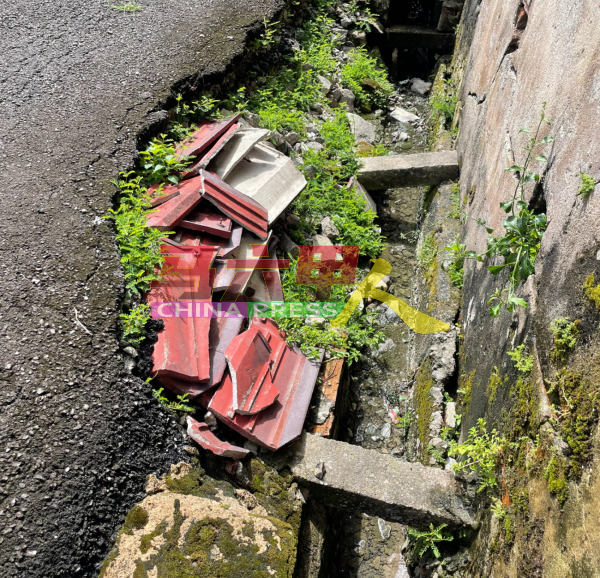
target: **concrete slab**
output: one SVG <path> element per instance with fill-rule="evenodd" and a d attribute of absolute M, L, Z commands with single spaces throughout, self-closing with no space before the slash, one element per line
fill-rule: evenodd
<path fill-rule="evenodd" d="M 444 152 L 425 153 L 376 157 L 367 157 L 362 160 L 362 167 L 359 171 L 358 178 L 361 184 L 368 190 L 378 190 L 402 187 L 436 185 L 444 181 L 458 178 L 459 174 L 458 156 L 456 151 L 442 151 Z"/>
<path fill-rule="evenodd" d="M 301 172 L 295 166 L 292 160 L 282 153 L 259 142 L 252 150 L 233 170 L 225 180 L 229 185 L 255 201 L 267 209 L 269 224 L 272 224 L 291 202 L 299 195 L 306 185 L 306 180 Z"/>
<path fill-rule="evenodd" d="M 438 468 L 426 467 L 417 463 L 404 462 L 390 455 L 322 437 L 304 433 L 290 450 L 290 468 L 298 483 L 310 489 L 314 497 L 326 500 L 328 505 L 366 513 L 375 516 L 419 528 L 445 523 L 452 527 L 463 526 L 475 527 L 475 522 L 463 496 L 463 491 L 453 474 Z M 323 466 L 318 472 L 321 479 L 315 475 L 319 463 Z"/>
<path fill-rule="evenodd" d="M 404 25 L 397 25 L 387 29 L 388 44 L 395 48 L 419 48 L 439 50 L 452 50 L 454 46 L 455 38 L 454 34 L 439 31 L 423 27 Z"/>
<path fill-rule="evenodd" d="M 213 159 L 208 168 L 218 176 L 225 180 L 237 165 L 251 150 L 257 143 L 265 139 L 271 132 L 267 129 L 253 129 L 251 128 L 238 131 L 223 148 L 219 154 Z"/>

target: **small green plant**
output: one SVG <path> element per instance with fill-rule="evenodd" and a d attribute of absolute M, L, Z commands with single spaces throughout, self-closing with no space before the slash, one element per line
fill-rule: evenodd
<path fill-rule="evenodd" d="M 560 318 L 553 321 L 549 327 L 554 337 L 554 349 L 551 355 L 552 362 L 559 363 L 565 361 L 571 350 L 575 347 L 579 331 L 578 326 L 581 321 L 577 320 L 571 322 L 569 318 Z"/>
<path fill-rule="evenodd" d="M 150 308 L 148 304 L 142 303 L 131 309 L 128 313 L 120 315 L 122 326 L 122 339 L 135 347 L 139 345 L 146 336 L 145 327 L 150 318 Z"/>
<path fill-rule="evenodd" d="M 438 547 L 438 543 L 453 540 L 453 536 L 447 532 L 443 531 L 447 524 L 442 524 L 436 528 L 431 523 L 429 531 L 421 531 L 410 528 L 408 534 L 412 544 L 412 551 L 413 555 L 416 559 L 420 559 L 429 549 L 437 559 L 441 555 Z"/>
<path fill-rule="evenodd" d="M 173 411 L 191 412 L 195 411 L 193 407 L 187 405 L 189 402 L 187 393 L 182 395 L 177 395 L 177 402 L 169 400 L 168 398 L 162 395 L 165 388 L 160 388 L 153 391 L 153 396 L 165 407 Z"/>
<path fill-rule="evenodd" d="M 507 510 L 504 506 L 501 500 L 497 498 L 494 498 L 490 509 L 493 515 L 500 521 L 504 520 L 504 519 L 507 514 Z"/>
<path fill-rule="evenodd" d="M 583 290 L 585 297 L 594 303 L 596 308 L 600 313 L 600 284 L 596 286 L 595 283 L 595 274 L 591 274 L 587 276 L 583 285 Z"/>
<path fill-rule="evenodd" d="M 363 30 L 367 32 L 371 32 L 371 25 L 375 22 L 378 15 L 371 13 L 370 8 L 366 8 L 358 15 L 356 23 L 356 27 Z"/>
<path fill-rule="evenodd" d="M 134 12 L 138 11 L 142 9 L 142 5 L 136 1 L 129 1 L 131 2 L 126 2 L 122 4 L 107 4 L 112 8 L 118 11 L 129 12 Z"/>
<path fill-rule="evenodd" d="M 507 352 L 509 356 L 515 364 L 515 368 L 520 372 L 525 374 L 529 374 L 533 369 L 534 359 L 532 355 L 526 356 L 524 353 L 525 348 L 525 344 L 522 344 L 512 351 Z"/>
<path fill-rule="evenodd" d="M 588 174 L 580 173 L 581 185 L 577 194 L 581 197 L 585 198 L 589 197 L 594 190 L 596 185 L 594 178 Z"/>
<path fill-rule="evenodd" d="M 459 219 L 461 217 L 460 194 L 460 182 L 458 181 L 452 184 L 450 193 L 450 197 L 452 208 L 448 215 L 451 218 Z"/>
<path fill-rule="evenodd" d="M 548 488 L 551 494 L 555 495 L 561 507 L 562 507 L 568 498 L 568 484 L 565 470 L 564 461 L 555 456 L 553 456 L 546 467 L 544 472 L 544 476 L 548 483 Z"/>
<path fill-rule="evenodd" d="M 504 438 L 500 437 L 495 429 L 487 433 L 485 420 L 480 418 L 476 426 L 471 428 L 467 440 L 462 444 L 452 444 L 449 453 L 450 457 L 466 457 L 466 461 L 453 464 L 453 468 L 455 472 L 468 471 L 478 472 L 479 477 L 479 487 L 477 493 L 497 487 L 496 472 L 498 458 L 505 442 Z"/>
<path fill-rule="evenodd" d="M 360 157 L 370 157 L 385 156 L 389 155 L 389 149 L 383 144 L 380 143 L 373 146 L 370 146 L 359 150 L 357 156 Z"/>
<path fill-rule="evenodd" d="M 124 269 L 125 275 L 126 289 L 133 293 L 140 293 L 149 290 L 151 282 L 160 278 L 154 271 L 162 266 L 164 259 L 160 252 L 164 237 L 170 233 L 145 226 L 147 213 L 151 207 L 146 188 L 142 186 L 142 176 L 134 176 L 134 171 L 128 173 L 120 172 L 120 180 L 111 182 L 119 189 L 120 199 L 120 204 L 117 210 L 110 210 L 110 218 L 114 220 L 117 232 L 116 237 L 119 249 L 121 263 Z"/>
<path fill-rule="evenodd" d="M 151 185 L 162 183 L 166 181 L 176 185 L 179 181 L 179 177 L 176 173 L 183 171 L 189 166 L 190 161 L 186 159 L 181 159 L 177 157 L 175 147 L 172 141 L 168 140 L 166 134 L 161 134 L 159 138 L 154 138 L 146 150 L 140 152 L 142 172 L 145 183 Z M 182 145 L 185 146 L 185 140 Z"/>
<path fill-rule="evenodd" d="M 439 93 L 433 96 L 430 103 L 434 111 L 438 111 L 444 119 L 446 124 L 451 124 L 453 120 L 457 104 L 457 97 L 453 94 L 443 93 Z"/>
<path fill-rule="evenodd" d="M 551 125 L 545 114 L 546 103 L 543 103 L 537 128 L 525 147 L 526 156 L 523 165 L 514 165 L 506 169 L 518 176 L 512 200 L 500 203 L 500 207 L 507 213 L 512 213 L 503 223 L 505 231 L 503 235 L 496 237 L 492 236 L 493 230 L 485 225 L 481 219 L 475 219 L 477 223 L 483 226 L 490 235 L 487 240 L 487 251 L 476 256 L 478 261 L 500 257 L 504 259 L 504 264 L 487 266 L 491 275 L 497 275 L 505 269 L 509 270 L 509 288 L 496 291 L 488 299 L 489 311 L 493 317 L 497 317 L 504 306 L 510 313 L 518 306 L 527 307 L 526 301 L 516 296 L 515 291 L 517 286 L 535 272 L 535 260 L 540 248 L 541 240 L 547 226 L 546 214 L 535 214 L 533 210 L 528 208 L 526 200 L 526 187 L 531 183 L 539 183 L 540 175 L 530 169 L 534 161 L 547 163 L 547 158 L 541 155 L 535 156 L 535 151 L 539 147 L 553 142 L 553 137 L 548 136 L 538 140 L 543 124 Z M 523 128 L 519 133 L 532 133 L 529 129 Z"/>
<path fill-rule="evenodd" d="M 463 282 L 464 274 L 464 263 L 466 259 L 471 258 L 475 255 L 475 251 L 466 251 L 466 244 L 454 243 L 452 246 L 444 247 L 444 250 L 451 252 L 452 260 L 446 270 L 449 276 L 451 281 L 457 288 L 462 289 L 464 281 Z"/>
<path fill-rule="evenodd" d="M 255 39 L 252 45 L 253 49 L 263 50 L 267 49 L 276 42 L 276 36 L 279 31 L 280 25 L 279 21 L 274 22 L 270 22 L 264 17 L 263 22 L 264 30 L 257 39 Z"/>
<path fill-rule="evenodd" d="M 426 270 L 433 265 L 438 253 L 438 247 L 436 238 L 434 233 L 430 233 L 424 237 L 423 241 L 417 250 L 417 258 L 419 265 L 422 269 Z"/>
<path fill-rule="evenodd" d="M 348 62 L 341 68 L 342 83 L 348 86 L 356 96 L 356 103 L 365 110 L 370 111 L 375 106 L 386 106 L 387 98 L 393 91 L 394 87 L 389 81 L 386 73 L 377 60 L 369 55 L 365 48 L 357 48 L 348 53 Z"/>
<path fill-rule="evenodd" d="M 401 429 L 405 431 L 409 429 L 411 423 L 412 423 L 414 415 L 408 409 L 405 414 L 396 418 L 396 425 Z"/>

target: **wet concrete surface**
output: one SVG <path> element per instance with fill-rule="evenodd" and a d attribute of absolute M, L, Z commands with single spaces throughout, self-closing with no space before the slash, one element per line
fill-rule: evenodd
<path fill-rule="evenodd" d="M 182 459 L 181 445 L 185 439 L 173 416 L 153 399 L 148 385 L 126 374 L 118 347 L 117 321 L 124 283 L 111 224 L 105 220 L 115 189 L 109 182 L 135 162 L 138 136 L 167 120 L 160 110 L 174 85 L 193 94 L 209 79 L 222 76 L 232 61 L 240 58 L 247 34 L 266 18 L 271 19 L 284 3 L 279 0 L 248 0 L 242 4 L 215 0 L 141 0 L 142 10 L 122 13 L 105 1 L 28 0 L 0 5 L 1 36 L 0 163 L 2 180 L 0 198 L 0 267 L 2 294 L 0 309 L 0 576 L 7 577 L 95 576 L 126 511 L 141 498 L 146 474 L 162 471 Z"/>

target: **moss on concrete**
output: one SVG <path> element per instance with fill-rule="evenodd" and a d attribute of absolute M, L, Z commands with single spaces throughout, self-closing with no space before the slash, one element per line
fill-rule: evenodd
<path fill-rule="evenodd" d="M 555 495 L 561 507 L 562 507 L 568 498 L 568 484 L 566 472 L 567 468 L 566 461 L 558 456 L 554 456 L 549 462 L 545 469 L 544 476 L 548 483 L 548 488 L 551 494 Z"/>
<path fill-rule="evenodd" d="M 458 399 L 463 417 L 469 413 L 471 404 L 471 399 L 474 379 L 476 374 L 475 370 L 467 375 L 461 373 L 459 376 L 458 392 L 459 396 Z"/>
<path fill-rule="evenodd" d="M 413 402 L 417 416 L 416 422 L 418 439 L 420 440 L 420 446 L 419 450 L 420 460 L 424 465 L 429 465 L 429 453 L 428 449 L 430 437 L 430 433 L 429 426 L 434 409 L 433 405 L 434 401 L 430 394 L 430 390 L 435 384 L 432 375 L 431 363 L 428 357 L 418 369 L 415 382 Z"/>
<path fill-rule="evenodd" d="M 598 311 L 600 312 L 600 284 L 595 286 L 595 278 L 594 274 L 590 274 L 586 279 L 583 285 L 583 290 L 585 297 L 593 303 Z"/>
<path fill-rule="evenodd" d="M 499 370 L 495 366 L 488 382 L 487 391 L 488 400 L 489 406 L 492 406 L 496 398 L 498 388 L 504 381 L 499 374 Z"/>

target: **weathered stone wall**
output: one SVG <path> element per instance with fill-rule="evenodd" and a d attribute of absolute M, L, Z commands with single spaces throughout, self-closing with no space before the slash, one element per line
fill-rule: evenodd
<path fill-rule="evenodd" d="M 463 436 L 482 417 L 512 440 L 524 435 L 541 436 L 515 468 L 520 476 L 520 502 L 514 503 L 516 480 L 502 479 L 501 490 L 515 526 L 507 529 L 491 517 L 484 519 L 479 540 L 473 548 L 472 576 L 600 576 L 597 537 L 598 505 L 592 494 L 599 475 L 594 457 L 597 407 L 582 403 L 594 398 L 597 385 L 598 313 L 582 287 L 591 273 L 599 280 L 598 250 L 600 202 L 597 191 L 586 198 L 577 195 L 581 185 L 580 172 L 599 180 L 600 139 L 597 132 L 600 109 L 600 23 L 597 4 L 587 0 L 572 1 L 468 0 L 465 6 L 453 64 L 454 80 L 462 80 L 459 106 L 460 130 L 457 143 L 461 168 L 461 204 L 470 218 L 463 227 L 462 242 L 479 253 L 485 251 L 487 232 L 474 221 L 480 218 L 499 235 L 506 215 L 498 204 L 511 198 L 517 182 L 514 173 L 504 171 L 508 166 L 523 164 L 527 134 L 518 132 L 523 128 L 535 129 L 543 101 L 552 126 L 544 126 L 541 136 L 552 135 L 556 140 L 538 153 L 548 156 L 548 164 L 536 163 L 543 181 L 527 190 L 529 205 L 547 213 L 549 223 L 536 260 L 536 272 L 517 292 L 529 305 L 512 313 L 503 310 L 497 319 L 489 316 L 487 301 L 496 288 L 508 288 L 507 275 L 491 276 L 485 264 L 472 261 L 466 263 L 462 304 L 462 342 L 459 364 Z M 557 360 L 551 322 L 559 318 L 578 320 L 576 346 L 561 360 Z M 534 362 L 530 376 L 519 375 L 507 352 L 524 343 Z M 557 383 L 549 400 L 545 391 Z M 559 415 L 548 403 L 557 403 Z M 568 394 L 556 393 L 564 385 Z"/>

